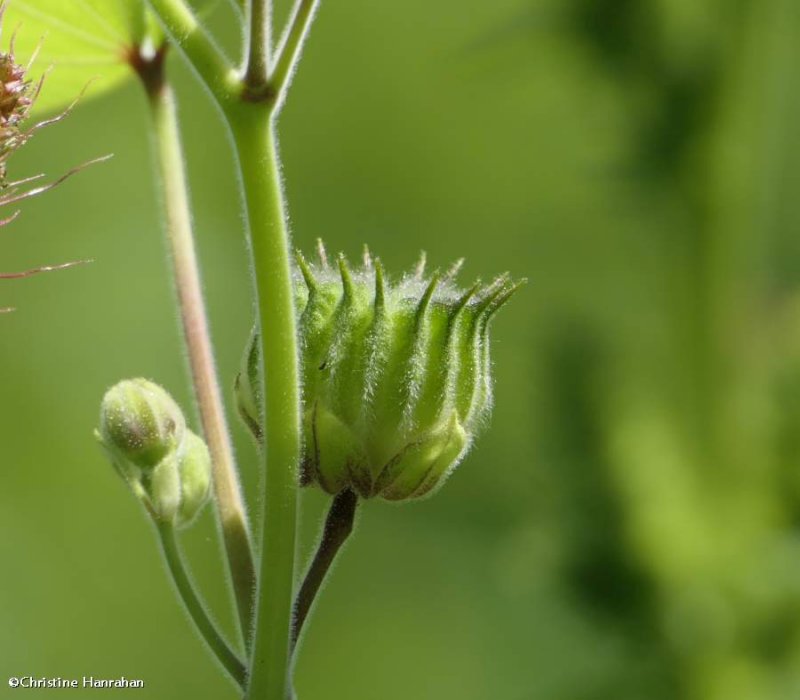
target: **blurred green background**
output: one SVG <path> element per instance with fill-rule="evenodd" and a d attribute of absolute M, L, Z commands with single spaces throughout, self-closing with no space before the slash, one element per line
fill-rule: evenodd
<path fill-rule="evenodd" d="M 307 251 L 318 236 L 355 258 L 366 241 L 395 272 L 408 267 L 423 248 L 435 267 L 466 256 L 465 279 L 508 271 L 531 282 L 498 319 L 493 333 L 497 408 L 477 447 L 434 500 L 400 506 L 369 502 L 311 621 L 295 675 L 300 699 L 463 700 L 788 700 L 800 697 L 800 6 L 795 0 L 512 0 L 391 3 L 347 0 L 324 3 L 279 126 L 294 242 Z M 137 698 L 235 698 L 176 604 L 149 523 L 96 446 L 92 433 L 102 392 L 121 377 L 155 378 L 188 406 L 189 394 L 152 177 L 145 102 L 139 86 L 130 81 L 37 136 L 11 162 L 11 175 L 57 174 L 93 156 L 113 152 L 115 157 L 23 207 L 22 218 L 0 231 L 0 270 L 92 257 L 90 267 L 0 284 L 0 305 L 19 309 L 0 319 L 0 561 L 0 698 L 13 695 L 4 682 L 11 675 L 143 678 Z M 253 311 L 234 169 L 222 122 L 176 55 L 171 66 L 180 97 L 197 228 L 220 371 L 232 383 Z M 219 618 L 232 629 L 213 521 L 208 512 L 185 539 L 194 570 Z M 237 422 L 235 438 L 252 513 L 257 513 L 256 451 Z M 304 557 L 318 529 L 326 498 L 308 491 L 303 496 Z M 209 16 L 222 42 L 234 45 L 230 9 L 220 4 Z"/>

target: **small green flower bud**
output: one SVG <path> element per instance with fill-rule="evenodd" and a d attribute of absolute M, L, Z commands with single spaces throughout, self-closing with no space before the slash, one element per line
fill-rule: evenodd
<path fill-rule="evenodd" d="M 209 498 L 211 459 L 204 441 L 186 427 L 185 419 L 180 409 L 170 395 L 162 387 L 143 379 L 121 381 L 107 392 L 102 402 L 99 430 L 95 433 L 115 467 L 155 520 L 181 527 L 190 524 Z"/>
<path fill-rule="evenodd" d="M 190 525 L 197 515 L 208 501 L 210 496 L 211 470 L 211 459 L 207 446 L 203 440 L 191 431 L 187 431 L 186 438 L 185 452 L 179 466 L 180 490 L 180 503 L 177 515 L 176 526 L 183 527 Z"/>
<path fill-rule="evenodd" d="M 169 454 L 175 451 L 184 439 L 186 427 L 182 412 L 170 395 L 158 385 L 147 380 L 139 378 L 120 382 L 107 392 L 101 404 L 99 435 L 102 442 L 116 460 L 129 463 L 142 470 L 153 469 Z"/>
<path fill-rule="evenodd" d="M 445 275 L 424 276 L 424 258 L 415 271 L 392 285 L 385 277 L 381 263 L 365 252 L 363 268 L 352 272 L 342 256 L 335 271 L 329 267 L 322 249 L 319 265 L 311 265 L 298 255 L 294 289 L 298 311 L 303 385 L 303 483 L 315 483 L 333 495 L 349 487 L 365 498 L 379 496 L 390 501 L 422 497 L 439 487 L 471 447 L 475 435 L 490 413 L 492 395 L 489 331 L 492 318 L 519 287 L 504 276 L 489 285 L 475 284 L 470 290 L 458 290 L 453 281 L 459 265 Z M 246 423 L 260 441 L 259 339 L 253 332 L 236 385 L 238 406 Z"/>

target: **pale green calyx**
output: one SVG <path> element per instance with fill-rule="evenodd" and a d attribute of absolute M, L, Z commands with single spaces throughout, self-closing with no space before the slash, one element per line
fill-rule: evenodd
<path fill-rule="evenodd" d="M 424 257 L 414 272 L 391 284 L 380 262 L 365 251 L 363 267 L 352 271 L 342 255 L 332 269 L 321 247 L 319 264 L 311 264 L 298 254 L 295 286 L 303 382 L 303 422 L 304 444 L 302 469 L 303 483 L 316 483 L 332 495 L 349 488 L 365 498 L 377 496 L 393 501 L 417 498 L 435 491 L 468 451 L 477 431 L 489 414 L 492 400 L 489 330 L 492 317 L 519 287 L 504 276 L 485 286 L 479 283 L 467 290 L 459 290 L 453 281 L 460 264 L 446 274 L 425 275 Z M 260 441 L 259 340 L 254 331 L 236 385 L 238 408 L 246 424 Z"/>
<path fill-rule="evenodd" d="M 203 440 L 193 432 L 187 430 L 185 452 L 178 466 L 180 486 L 180 502 L 177 515 L 177 526 L 189 525 L 194 519 L 209 499 L 210 495 L 211 473 L 211 459 L 208 448 Z"/>
<path fill-rule="evenodd" d="M 96 435 L 118 472 L 123 477 L 154 519 L 180 527 L 189 524 L 209 498 L 211 463 L 209 454 L 204 441 L 188 429 L 182 412 L 170 395 L 160 386 L 148 380 L 139 378 L 122 381 L 107 391 L 101 404 L 100 425 Z"/>

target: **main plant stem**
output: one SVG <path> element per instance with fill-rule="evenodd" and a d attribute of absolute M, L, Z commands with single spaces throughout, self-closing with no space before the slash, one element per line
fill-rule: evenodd
<path fill-rule="evenodd" d="M 249 530 L 230 437 L 216 370 L 192 229 L 183 159 L 174 94 L 164 75 L 163 52 L 148 61 L 140 60 L 137 68 L 146 88 L 151 112 L 159 168 L 162 182 L 167 234 L 170 247 L 181 320 L 190 366 L 193 386 L 207 444 L 212 458 L 215 498 L 236 601 L 242 635 L 246 640 L 251 622 L 255 582 Z"/>
<path fill-rule="evenodd" d="M 297 0 L 278 61 L 277 79 L 267 75 L 264 90 L 262 66 L 268 63 L 270 0 L 250 0 L 245 74 L 236 76 L 206 30 L 198 22 L 187 0 L 148 0 L 174 41 L 184 52 L 222 109 L 233 136 L 243 186 L 256 288 L 261 345 L 265 445 L 261 455 L 264 478 L 260 548 L 249 682 L 245 697 L 251 700 L 286 700 L 290 686 L 289 677 L 297 519 L 298 478 L 301 442 L 300 419 L 300 380 L 298 368 L 296 328 L 289 257 L 289 241 L 274 130 L 275 111 L 282 101 L 316 8 L 317 0 Z"/>
<path fill-rule="evenodd" d="M 300 452 L 299 380 L 294 308 L 285 207 L 279 173 L 278 159 L 270 105 L 254 103 L 242 105 L 229 115 L 240 167 L 249 226 L 258 305 L 263 375 L 265 445 L 262 454 L 264 506 L 254 636 L 247 698 L 254 700 L 287 700 L 289 686 L 289 665 L 295 562 L 299 456 Z"/>

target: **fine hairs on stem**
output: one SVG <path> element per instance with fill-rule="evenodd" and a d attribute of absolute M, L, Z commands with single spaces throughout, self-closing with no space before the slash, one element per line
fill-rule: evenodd
<path fill-rule="evenodd" d="M 296 600 L 292 634 L 292 651 L 296 649 L 305 621 L 329 570 L 339 551 L 353 531 L 358 501 L 358 497 L 352 490 L 346 489 L 334 497 L 326 518 L 319 544 L 308 570 Z"/>
<path fill-rule="evenodd" d="M 163 557 L 180 600 L 203 641 L 246 700 L 286 700 L 292 696 L 292 667 L 307 621 L 331 568 L 354 530 L 359 499 L 418 500 L 436 491 L 469 450 L 478 427 L 490 409 L 492 389 L 489 332 L 492 317 L 520 286 L 508 276 L 461 291 L 455 280 L 460 262 L 445 275 L 427 272 L 424 255 L 414 272 L 395 279 L 384 273 L 383 263 L 365 247 L 360 269 L 351 268 L 343 251 L 329 260 L 320 243 L 318 264 L 293 255 L 280 164 L 277 122 L 320 0 L 296 0 L 278 42 L 274 43 L 271 0 L 230 0 L 244 29 L 238 69 L 228 60 L 196 13 L 194 0 L 125 0 L 123 18 L 115 2 L 84 8 L 114 38 L 98 42 L 136 74 L 146 94 L 157 183 L 196 415 L 182 409 L 167 387 L 146 376 L 125 377 L 104 391 L 95 435 L 109 462 L 155 525 Z M 258 532 L 254 533 L 246 509 L 216 364 L 194 232 L 176 97 L 165 68 L 173 47 L 186 58 L 218 107 L 232 145 L 246 228 L 256 315 L 242 367 L 232 386 L 237 409 L 256 439 L 260 477 Z M 224 555 L 222 562 L 237 629 L 223 635 L 187 568 L 178 538 L 212 499 Z M 38 178 L 8 182 L 5 159 L 36 129 L 58 121 L 71 110 L 22 132 L 18 127 L 39 91 L 14 59 L 13 39 L 8 53 L 0 52 L 3 142 L 0 205 L 13 204 L 52 188 L 81 168 L 55 181 L 25 191 L 19 187 Z M 300 583 L 297 558 L 298 502 L 300 486 L 316 485 L 332 497 L 315 552 Z M 35 15 L 65 30 L 82 26 L 85 11 L 65 2 L 63 22 L 54 7 Z M 69 263 L 0 275 L 0 280 L 69 267 Z M 72 32 L 82 42 L 93 33 Z"/>
<path fill-rule="evenodd" d="M 241 634 L 247 642 L 253 605 L 252 594 L 255 586 L 249 529 L 216 369 L 192 227 L 188 192 L 174 94 L 165 76 L 166 45 L 146 59 L 137 51 L 131 55 L 131 63 L 141 79 L 147 93 L 159 173 L 163 189 L 162 199 L 165 213 L 166 227 L 181 320 L 195 397 L 212 461 L 212 471 L 216 505 L 235 596 Z"/>
<path fill-rule="evenodd" d="M 457 264 L 445 275 L 427 273 L 423 258 L 414 275 L 393 286 L 385 277 L 382 264 L 365 252 L 363 272 L 353 276 L 343 255 L 336 258 L 342 285 L 325 275 L 318 281 L 309 265 L 297 260 L 308 290 L 301 329 L 297 329 L 295 285 L 275 123 L 318 6 L 318 0 L 297 0 L 277 51 L 272 55 L 271 4 L 266 0 L 249 0 L 242 14 L 248 28 L 242 50 L 245 66 L 238 72 L 227 61 L 185 0 L 149 0 L 150 5 L 217 103 L 233 141 L 248 229 L 257 313 L 245 375 L 247 405 L 238 403 L 259 442 L 262 479 L 260 534 L 253 568 L 248 570 L 249 541 L 245 511 L 226 489 L 217 489 L 218 507 L 243 630 L 248 630 L 245 700 L 285 700 L 291 696 L 291 662 L 313 603 L 339 551 L 353 531 L 358 499 L 378 496 L 390 500 L 420 499 L 436 489 L 470 449 L 476 429 L 491 408 L 489 328 L 494 315 L 522 285 L 504 274 L 488 286 L 477 284 L 456 297 L 444 287 L 452 284 L 461 264 Z M 186 318 L 202 310 L 172 94 L 162 78 L 148 84 L 158 134 L 166 133 L 161 166 L 168 198 L 178 204 L 167 216 L 175 249 L 177 283 Z M 316 551 L 295 599 L 297 525 L 301 462 L 303 474 L 334 497 Z M 366 351 L 370 355 L 369 376 L 359 376 L 356 388 L 329 378 L 346 366 L 342 351 L 314 346 L 314 338 L 328 338 L 331 332 L 351 343 L 364 341 L 356 319 L 371 318 Z M 303 338 L 303 365 L 309 372 L 327 367 L 326 375 L 306 383 L 306 406 L 301 408 L 299 334 L 307 331 L 306 319 L 313 318 L 336 326 Z M 361 425 L 341 409 L 362 397 L 372 402 L 381 427 Z M 342 295 L 330 320 L 317 308 L 316 287 L 325 284 L 329 293 Z M 202 337 L 208 344 L 208 359 L 201 377 L 216 382 L 207 331 Z M 397 321 L 407 308 L 410 289 L 415 297 L 412 323 Z M 251 604 L 240 583 L 255 580 L 255 601 Z M 228 437 L 221 410 L 210 422 Z M 391 366 L 380 359 L 393 347 L 400 348 Z M 200 405 L 213 402 L 198 382 L 197 394 Z M 379 449 L 366 449 L 385 434 L 393 437 Z M 344 394 L 328 405 L 334 383 Z M 224 517 L 232 503 L 238 519 Z M 316 398 L 313 386 L 325 388 Z M 320 264 L 328 267 L 323 250 Z M 197 299 L 190 289 L 197 282 Z"/>
<path fill-rule="evenodd" d="M 175 529 L 171 524 L 157 523 L 157 529 L 164 558 L 175 586 L 193 623 L 209 648 L 230 677 L 238 684 L 240 688 L 244 688 L 246 677 L 246 667 L 222 636 L 216 625 L 207 612 L 207 608 L 200 598 L 186 569 L 177 540 Z"/>
<path fill-rule="evenodd" d="M 261 339 L 261 376 L 264 416 L 263 434 L 270 436 L 261 452 L 264 491 L 261 497 L 263 512 L 252 643 L 246 697 L 261 700 L 285 700 L 288 695 L 294 583 L 300 448 L 300 398 L 295 315 L 289 255 L 290 246 L 273 119 L 290 80 L 316 6 L 299 0 L 287 31 L 276 81 L 269 74 L 269 61 L 271 4 L 265 0 L 250 0 L 249 23 L 243 54 L 248 57 L 245 72 L 240 76 L 230 65 L 184 0 L 150 0 L 150 5 L 175 44 L 184 53 L 220 107 L 235 142 L 250 239 Z M 236 566 L 229 556 L 229 566 Z"/>

